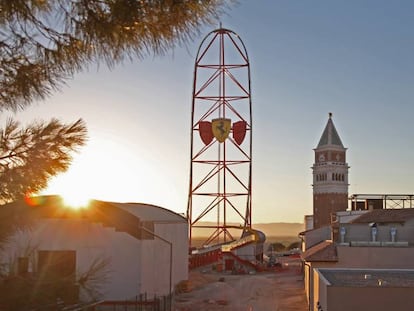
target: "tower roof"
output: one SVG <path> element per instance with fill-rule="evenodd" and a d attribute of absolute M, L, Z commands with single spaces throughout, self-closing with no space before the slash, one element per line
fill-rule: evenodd
<path fill-rule="evenodd" d="M 332 118 L 332 113 L 329 113 L 329 118 L 326 126 L 323 132 L 317 147 L 318 148 L 328 145 L 335 145 L 344 148 L 344 147 L 333 123 Z"/>

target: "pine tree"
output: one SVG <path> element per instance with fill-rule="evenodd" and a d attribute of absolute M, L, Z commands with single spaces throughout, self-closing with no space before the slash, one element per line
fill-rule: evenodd
<path fill-rule="evenodd" d="M 124 60 L 141 59 L 150 55 L 161 55 L 176 46 L 183 45 L 199 33 L 202 25 L 215 23 L 230 1 L 222 0 L 0 0 L 0 112 L 7 110 L 18 111 L 26 107 L 35 101 L 44 99 L 55 91 L 60 89 L 66 81 L 92 64 L 103 63 L 111 68 Z M 81 119 L 70 124 L 65 124 L 56 119 L 46 122 L 34 122 L 23 128 L 17 121 L 9 119 L 0 131 L 0 204 L 21 199 L 28 194 L 37 192 L 45 187 L 49 178 L 67 169 L 72 159 L 72 152 L 78 150 L 86 141 L 87 132 L 85 123 Z M 44 291 L 40 301 L 27 300 L 27 297 L 33 297 L 33 285 L 36 280 L 28 278 L 19 278 L 10 283 L 4 282 L 0 264 L 0 287 L 3 293 L 1 304 L 10 309 L 45 309 L 38 303 L 56 305 L 56 297 L 48 291 Z M 79 280 L 79 284 L 86 287 L 91 293 L 95 293 L 100 281 L 99 276 L 105 268 L 105 263 L 97 261 Z M 0 250 L 3 243 L 7 242 L 13 231 L 19 229 L 19 222 L 0 223 Z M 58 287 L 62 280 L 55 280 L 52 287 Z M 8 211 L 4 206 L 2 211 Z"/>
<path fill-rule="evenodd" d="M 75 150 L 85 143 L 86 137 L 86 127 L 84 123 L 81 119 L 71 124 L 63 124 L 58 119 L 53 119 L 47 123 L 43 122 L 33 123 L 24 128 L 20 128 L 19 123 L 10 119 L 6 123 L 4 130 L 0 130 L 0 202 L 4 203 L 20 199 L 29 194 L 37 192 L 45 187 L 49 178 L 67 169 L 72 159 L 71 152 Z"/>
<path fill-rule="evenodd" d="M 215 23 L 230 2 L 223 0 L 12 0 L 0 0 L 0 111 L 9 110 L 17 111 L 26 107 L 36 100 L 43 99 L 58 89 L 77 72 L 87 69 L 89 65 L 103 63 L 110 68 L 127 59 L 141 59 L 149 55 L 161 55 L 176 46 L 184 44 L 197 35 L 202 25 Z M 55 119 L 45 123 L 34 123 L 25 128 L 21 128 L 17 121 L 9 120 L 0 134 L 0 204 L 21 198 L 26 194 L 38 191 L 45 187 L 49 178 L 67 169 L 72 159 L 71 153 L 86 143 L 86 126 L 81 119 L 71 124 L 64 124 Z"/>
<path fill-rule="evenodd" d="M 0 109 L 24 107 L 31 103 L 33 99 L 42 99 L 58 88 L 75 73 L 85 69 L 89 64 L 103 61 L 110 67 L 126 59 L 135 57 L 140 59 L 151 54 L 160 55 L 174 47 L 185 43 L 198 33 L 202 25 L 216 22 L 226 6 L 226 0 L 17 0 L 0 0 Z"/>

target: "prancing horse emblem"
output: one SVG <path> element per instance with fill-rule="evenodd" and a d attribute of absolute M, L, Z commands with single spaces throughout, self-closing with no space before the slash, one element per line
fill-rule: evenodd
<path fill-rule="evenodd" d="M 212 122 L 212 129 L 214 137 L 221 143 L 225 141 L 229 135 L 231 128 L 231 119 L 221 118 L 217 118 L 219 119 L 213 119 Z"/>

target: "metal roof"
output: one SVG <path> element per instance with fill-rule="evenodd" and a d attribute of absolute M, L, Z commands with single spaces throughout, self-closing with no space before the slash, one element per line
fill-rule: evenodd
<path fill-rule="evenodd" d="M 334 286 L 357 287 L 414 287 L 414 270 L 410 269 L 399 270 L 395 269 L 390 270 L 390 269 L 385 270 L 381 269 L 318 269 L 319 273 L 321 273 L 330 284 Z"/>
<path fill-rule="evenodd" d="M 139 203 L 115 203 L 111 202 L 110 204 L 112 204 L 132 214 L 137 217 L 142 221 L 165 222 L 187 222 L 186 218 L 183 216 L 167 209 L 157 206 L 149 204 Z"/>
<path fill-rule="evenodd" d="M 9 224 L 10 230 L 12 226 L 16 227 L 28 225 L 36 219 L 46 218 L 69 219 L 85 219 L 92 222 L 101 223 L 105 226 L 113 227 L 118 231 L 125 232 L 139 239 L 142 237 L 141 227 L 143 222 L 164 223 L 187 223 L 186 219 L 182 216 L 169 210 L 154 205 L 138 203 L 117 203 L 92 200 L 87 207 L 75 210 L 67 207 L 59 196 L 38 196 L 25 201 L 18 201 L 7 204 L 0 207 L 0 218 L 2 221 L 0 224 L 3 227 Z"/>

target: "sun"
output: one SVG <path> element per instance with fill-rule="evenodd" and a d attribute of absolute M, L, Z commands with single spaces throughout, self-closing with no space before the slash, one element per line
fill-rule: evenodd
<path fill-rule="evenodd" d="M 63 176 L 59 176 L 62 178 L 56 178 L 50 181 L 48 188 L 46 192 L 40 193 L 47 195 L 57 195 L 62 198 L 64 208 L 78 209 L 87 208 L 90 204 L 93 199 L 88 186 L 88 183 L 82 182 L 82 177 L 80 171 L 75 171 Z"/>
<path fill-rule="evenodd" d="M 63 200 L 65 208 L 66 207 L 68 207 L 74 209 L 78 209 L 87 208 L 89 205 L 92 199 L 90 197 L 77 193 L 73 193 L 75 194 L 60 194 Z"/>
<path fill-rule="evenodd" d="M 178 198 L 176 188 L 172 187 L 165 175 L 168 169 L 163 167 L 158 160 L 146 155 L 133 144 L 115 139 L 100 139 L 94 136 L 78 155 L 77 153 L 68 171 L 52 178 L 49 182 L 47 188 L 39 194 L 48 195 L 59 195 L 63 199 L 65 207 L 80 208 L 87 207 L 91 200 L 95 200 L 111 202 L 143 202 L 163 206 L 173 206 L 171 197 Z M 181 206 L 179 203 L 174 206 Z"/>

